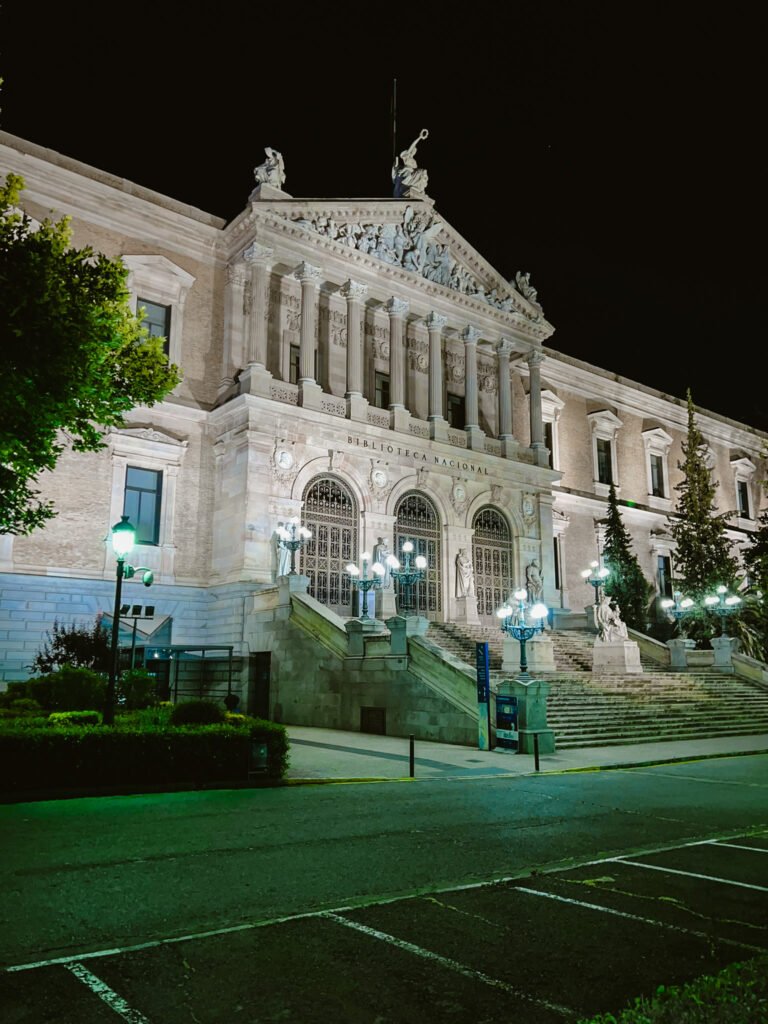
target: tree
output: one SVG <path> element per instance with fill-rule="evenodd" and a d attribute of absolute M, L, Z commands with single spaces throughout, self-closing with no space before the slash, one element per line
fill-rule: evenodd
<path fill-rule="evenodd" d="M 34 671 L 42 674 L 49 673 L 67 665 L 77 668 L 86 668 L 108 673 L 111 661 L 110 635 L 101 622 L 101 617 L 97 616 L 92 626 L 73 623 L 68 627 L 55 620 L 51 631 L 47 633 L 47 641 L 35 657 L 31 666 Z"/>
<path fill-rule="evenodd" d="M 674 515 L 668 517 L 671 533 L 676 545 L 675 554 L 675 579 L 680 590 L 695 600 L 714 593 L 718 585 L 734 588 L 738 574 L 738 564 L 726 533 L 726 524 L 732 512 L 718 513 L 715 498 L 719 483 L 714 481 L 706 462 L 707 444 L 696 422 L 695 411 L 690 390 L 687 392 L 688 412 L 688 434 L 682 446 L 684 460 L 677 465 L 685 475 L 675 489 L 680 493 Z"/>
<path fill-rule="evenodd" d="M 40 500 L 34 484 L 41 471 L 53 469 L 66 446 L 77 452 L 95 451 L 104 446 L 104 430 L 121 425 L 123 415 L 137 405 L 154 405 L 179 382 L 178 368 L 168 363 L 161 338 L 150 338 L 130 308 L 126 281 L 127 269 L 120 260 L 70 245 L 69 218 L 55 222 L 45 219 L 38 228 L 16 207 L 25 181 L 11 173 L 0 187 L 0 511 L 0 533 L 27 534 L 56 515 L 52 502 Z"/>
<path fill-rule="evenodd" d="M 623 619 L 627 626 L 645 632 L 647 616 L 646 612 L 651 586 L 644 576 L 632 547 L 632 540 L 623 521 L 616 496 L 615 487 L 611 483 L 609 493 L 607 514 L 605 520 L 605 539 L 603 549 L 603 559 L 610 573 L 604 586 L 605 594 L 617 602 Z"/>

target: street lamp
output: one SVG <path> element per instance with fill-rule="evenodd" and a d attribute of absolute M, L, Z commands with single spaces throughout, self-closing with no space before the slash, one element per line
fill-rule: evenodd
<path fill-rule="evenodd" d="M 722 625 L 720 635 L 726 637 L 726 620 L 727 616 L 737 611 L 741 600 L 738 596 L 731 595 L 726 597 L 728 587 L 721 585 L 716 588 L 717 592 L 717 596 L 708 596 L 704 598 L 704 602 L 710 611 L 720 616 Z"/>
<path fill-rule="evenodd" d="M 694 607 L 694 601 L 688 597 L 683 597 L 679 592 L 675 592 L 673 599 L 668 598 L 661 600 L 661 607 L 665 610 L 666 614 L 673 617 L 677 623 L 679 632 L 681 636 L 685 636 L 685 630 L 682 621 L 685 615 L 691 611 Z"/>
<path fill-rule="evenodd" d="M 590 568 L 581 571 L 582 578 L 588 583 L 594 587 L 595 593 L 594 605 L 600 604 L 600 589 L 605 583 L 611 571 L 604 567 L 600 567 L 599 562 L 594 561 L 590 563 Z"/>
<path fill-rule="evenodd" d="M 390 570 L 390 575 L 398 581 L 398 601 L 401 611 L 409 611 L 411 607 L 411 595 L 414 584 L 424 579 L 427 566 L 427 559 L 423 556 L 416 556 L 413 569 L 411 563 L 413 544 L 407 540 L 402 546 L 402 552 L 406 563 L 401 569 L 401 563 L 394 555 L 390 555 L 387 560 Z"/>
<path fill-rule="evenodd" d="M 305 527 L 299 525 L 299 519 L 296 517 L 289 521 L 290 532 L 281 526 L 277 528 L 278 539 L 278 543 L 283 547 L 290 552 L 290 569 L 288 575 L 297 575 L 295 567 L 295 559 L 296 551 L 308 540 L 312 538 L 312 532 Z"/>
<path fill-rule="evenodd" d="M 537 633 L 543 631 L 549 609 L 542 603 L 537 603 L 532 606 L 529 613 L 529 618 L 535 621 L 528 626 L 525 619 L 527 591 L 519 588 L 513 595 L 518 604 L 516 609 L 507 603 L 497 610 L 496 614 L 500 620 L 500 629 L 520 642 L 521 655 L 520 666 L 520 675 L 527 677 L 526 643 Z"/>
<path fill-rule="evenodd" d="M 352 584 L 363 594 L 361 620 L 369 620 L 373 617 L 368 615 L 367 602 L 367 592 L 373 588 L 377 589 L 382 586 L 385 569 L 379 562 L 374 562 L 371 566 L 372 577 L 368 577 L 367 569 L 371 556 L 367 551 L 361 555 L 362 565 L 362 577 L 357 566 L 351 563 L 346 566 L 346 571 L 350 575 Z"/>
<path fill-rule="evenodd" d="M 108 725 L 114 724 L 114 709 L 116 682 L 118 674 L 118 643 L 121 607 L 122 580 L 133 578 L 137 572 L 143 572 L 142 582 L 148 587 L 153 583 L 153 573 L 149 568 L 141 566 L 135 567 L 125 563 L 125 557 L 133 548 L 135 541 L 135 530 L 126 515 L 121 515 L 121 521 L 113 526 L 111 530 L 113 550 L 117 559 L 115 599 L 112 627 L 109 678 L 107 687 L 103 717 L 103 724 Z"/>

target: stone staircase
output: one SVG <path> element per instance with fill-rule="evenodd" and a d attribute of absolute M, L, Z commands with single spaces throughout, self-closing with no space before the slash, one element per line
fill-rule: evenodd
<path fill-rule="evenodd" d="M 673 671 L 641 657 L 642 674 L 593 676 L 591 671 L 594 634 L 587 630 L 547 631 L 553 642 L 556 672 L 536 674 L 549 682 L 548 723 L 554 732 L 558 749 L 735 735 L 768 734 L 768 689 L 734 675 L 719 673 L 710 669 L 682 672 Z M 474 668 L 476 642 L 489 642 L 492 686 L 510 674 L 501 672 L 504 634 L 498 628 L 442 623 L 431 623 L 426 638 Z"/>

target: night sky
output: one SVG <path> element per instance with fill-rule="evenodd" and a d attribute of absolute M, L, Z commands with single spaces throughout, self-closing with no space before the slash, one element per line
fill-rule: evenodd
<path fill-rule="evenodd" d="M 557 328 L 548 346 L 683 399 L 689 387 L 697 405 L 768 431 L 768 405 L 765 401 L 765 201 L 763 33 L 758 5 L 665 3 L 467 2 L 455 17 L 447 4 L 379 5 L 228 4 L 196 14 L 191 4 L 138 2 L 120 8 L 91 3 L 50 7 L 6 0 L 0 7 L 0 129 L 231 220 L 244 208 L 266 145 L 284 154 L 287 192 L 296 197 L 390 197 L 393 148 L 393 81 L 396 85 L 395 150 L 405 149 L 423 127 L 431 133 L 416 151 L 438 213 L 507 278 L 528 270 L 547 318 Z"/>

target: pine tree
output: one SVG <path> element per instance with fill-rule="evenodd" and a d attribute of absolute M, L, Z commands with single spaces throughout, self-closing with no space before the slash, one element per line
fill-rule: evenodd
<path fill-rule="evenodd" d="M 714 594 L 718 585 L 734 588 L 738 573 L 738 564 L 726 533 L 726 524 L 732 513 L 718 513 L 715 497 L 719 483 L 713 480 L 711 472 L 706 463 L 707 444 L 696 422 L 695 410 L 690 390 L 688 390 L 688 434 L 682 446 L 684 460 L 677 466 L 684 472 L 684 478 L 675 488 L 679 494 L 675 514 L 669 517 L 671 533 L 676 545 L 674 558 L 676 583 L 680 591 L 695 600 Z"/>
<path fill-rule="evenodd" d="M 651 588 L 642 571 L 632 548 L 632 540 L 622 518 L 613 484 L 610 485 L 607 514 L 604 521 L 606 529 L 603 550 L 604 561 L 610 572 L 604 588 L 606 594 L 618 603 L 621 616 L 628 627 L 644 632 L 646 628 L 647 606 Z"/>

